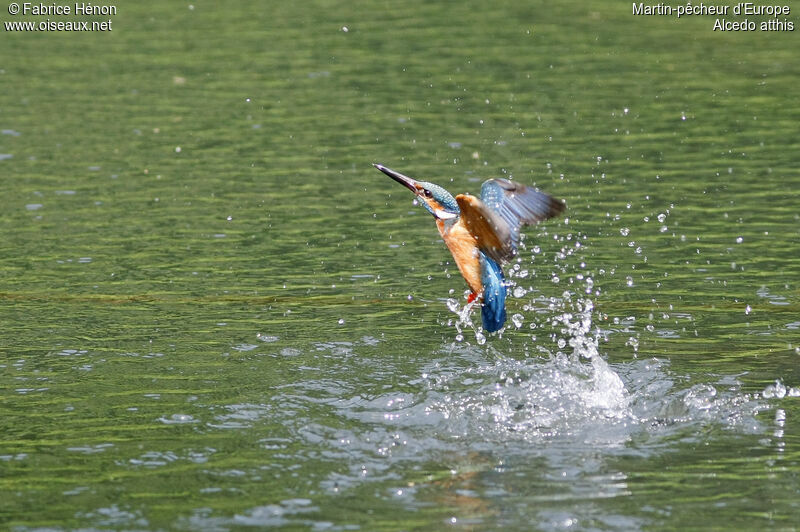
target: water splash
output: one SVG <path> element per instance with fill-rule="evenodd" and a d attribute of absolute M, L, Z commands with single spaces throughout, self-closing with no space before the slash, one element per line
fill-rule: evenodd
<path fill-rule="evenodd" d="M 466 366 L 448 371 L 438 364 L 423 373 L 426 395 L 403 403 L 407 406 L 391 413 L 393 422 L 426 419 L 426 425 L 435 424 L 444 442 L 452 438 L 469 442 L 472 447 L 503 445 L 516 441 L 546 442 L 555 438 L 582 445 L 589 441 L 621 446 L 642 432 L 681 431 L 698 424 L 717 423 L 750 431 L 758 431 L 757 413 L 766 408 L 762 398 L 778 397 L 789 394 L 780 383 L 766 389 L 762 396 L 742 393 L 737 379 L 725 377 L 718 383 L 701 383 L 682 389 L 678 383 L 683 380 L 670 375 L 667 362 L 655 359 L 638 360 L 640 343 L 634 317 L 613 318 L 614 330 L 605 330 L 595 324 L 608 320 L 608 316 L 598 311 L 593 300 L 601 294 L 581 254 L 585 251 L 586 235 L 568 233 L 551 238 L 562 246 L 554 251 L 549 244 L 532 246 L 529 257 L 523 256 L 524 242 L 517 260 L 507 268 L 509 323 L 487 344 L 486 335 L 472 320 L 477 302 L 467 303 L 468 291 L 461 300 L 452 297 L 445 302 L 455 317 L 446 322 L 457 330 L 453 341 L 445 350 L 449 358 L 462 356 Z M 612 334 L 622 332 L 628 338 L 624 345 L 631 350 L 631 363 L 608 365 L 598 347 Z M 669 211 L 654 216 L 661 224 L 666 221 Z M 474 345 L 466 335 L 472 330 Z M 625 284 L 634 284 L 629 275 Z M 543 277 L 554 282 L 541 283 Z M 515 359 L 522 352 L 526 358 Z"/>
<path fill-rule="evenodd" d="M 539 441 L 568 434 L 579 428 L 585 431 L 590 425 L 597 429 L 608 420 L 630 418 L 628 394 L 621 379 L 600 357 L 593 357 L 589 363 L 577 363 L 574 357 L 560 353 L 545 361 L 501 359 L 493 363 L 448 374 L 433 375 L 428 379 L 429 396 L 426 401 L 425 416 L 439 417 L 444 434 L 476 443 L 476 437 L 490 446 L 516 440 Z"/>
<path fill-rule="evenodd" d="M 454 298 L 449 298 L 446 302 L 447 308 L 458 316 L 455 321 L 449 320 L 448 325 L 454 326 L 457 332 L 455 339 L 458 343 L 465 340 L 464 331 L 470 329 L 475 333 L 476 342 L 480 345 L 485 344 L 486 338 L 481 328 L 473 324 L 472 319 L 472 311 L 476 306 L 480 309 L 480 304 L 478 300 L 468 302 L 462 306 L 458 300 Z M 465 295 L 465 299 L 469 292 L 468 290 Z"/>

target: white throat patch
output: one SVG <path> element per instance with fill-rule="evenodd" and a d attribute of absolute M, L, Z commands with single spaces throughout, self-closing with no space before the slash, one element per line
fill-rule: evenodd
<path fill-rule="evenodd" d="M 455 218 L 458 215 L 451 213 L 447 212 L 440 209 L 436 209 L 435 208 L 434 213 L 438 219 L 446 220 Z"/>

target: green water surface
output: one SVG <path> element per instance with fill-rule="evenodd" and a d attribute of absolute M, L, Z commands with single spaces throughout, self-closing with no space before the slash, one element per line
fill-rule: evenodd
<path fill-rule="evenodd" d="M 630 2 L 343 2 L 118 2 L 116 15 L 81 18 L 112 21 L 112 32 L 0 32 L 0 527 L 13 530 L 238 530 L 266 527 L 323 530 L 535 529 L 539 530 L 800 529 L 800 213 L 800 129 L 798 32 L 713 32 L 714 17 L 633 16 Z M 567 215 L 531 230 L 511 276 L 520 296 L 509 300 L 506 332 L 485 340 L 448 309 L 447 298 L 462 306 L 464 285 L 429 217 L 403 188 L 370 167 L 375 161 L 458 192 L 476 192 L 486 177 L 512 177 L 567 200 Z M 10 16 L 4 4 L 0 21 L 48 19 L 29 15 Z M 581 344 L 597 345 L 593 364 Z M 586 331 L 566 330 L 583 316 Z"/>

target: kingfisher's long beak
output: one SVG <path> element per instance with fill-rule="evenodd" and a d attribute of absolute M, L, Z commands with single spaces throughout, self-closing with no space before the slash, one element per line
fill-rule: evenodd
<path fill-rule="evenodd" d="M 417 181 L 411 178 L 393 170 L 379 164 L 373 164 L 373 166 L 379 170 L 399 183 L 403 185 L 412 191 L 416 196 L 420 192 L 416 185 Z"/>

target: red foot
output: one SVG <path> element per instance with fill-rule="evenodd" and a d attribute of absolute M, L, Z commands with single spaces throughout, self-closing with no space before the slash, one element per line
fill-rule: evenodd
<path fill-rule="evenodd" d="M 477 295 L 477 294 L 473 292 L 469 295 L 467 300 L 468 304 L 471 303 L 476 300 L 478 296 Z"/>

